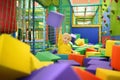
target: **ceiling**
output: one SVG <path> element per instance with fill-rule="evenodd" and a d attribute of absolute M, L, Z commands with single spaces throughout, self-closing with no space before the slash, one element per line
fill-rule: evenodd
<path fill-rule="evenodd" d="M 89 20 L 90 22 L 92 18 L 93 19 L 96 14 L 96 13 L 98 10 L 98 6 L 101 5 L 102 0 L 70 0 L 71 4 L 73 8 L 73 12 L 75 17 L 77 17 L 77 21 L 78 19 L 81 23 L 81 21 L 89 23 Z"/>
<path fill-rule="evenodd" d="M 70 0 L 72 5 L 81 4 L 99 4 L 100 2 L 100 0 Z"/>
<path fill-rule="evenodd" d="M 59 0 L 34 0 L 37 2 L 42 5 L 42 6 L 46 8 L 50 6 L 51 5 L 53 5 L 57 7 L 59 6 Z"/>

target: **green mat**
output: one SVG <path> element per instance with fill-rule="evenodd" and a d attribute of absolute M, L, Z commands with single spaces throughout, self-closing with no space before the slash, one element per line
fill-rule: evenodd
<path fill-rule="evenodd" d="M 87 49 L 83 47 L 82 49 L 82 47 L 80 48 L 75 49 L 76 52 L 81 52 L 79 53 L 84 55 L 86 50 Z"/>
<path fill-rule="evenodd" d="M 43 51 L 45 52 L 38 52 L 35 56 L 41 61 L 56 61 L 62 58 L 60 58 L 60 57 L 53 54 L 48 51 Z"/>

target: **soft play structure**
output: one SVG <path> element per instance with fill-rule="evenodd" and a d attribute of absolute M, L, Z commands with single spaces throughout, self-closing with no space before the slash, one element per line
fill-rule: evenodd
<path fill-rule="evenodd" d="M 120 0 L 0 0 L 0 10 L 1 8 L 0 15 L 0 80 L 120 80 L 120 35 Z M 59 53 L 59 48 L 57 44 L 59 37 L 60 32 L 62 38 L 62 33 L 70 33 L 71 40 L 66 46 L 70 47 L 71 53 Z M 64 50 L 68 48 L 65 47 Z M 62 45 L 63 43 L 59 44 Z"/>

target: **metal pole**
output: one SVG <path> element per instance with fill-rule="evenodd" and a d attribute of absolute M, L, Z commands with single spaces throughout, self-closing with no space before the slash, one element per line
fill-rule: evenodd
<path fill-rule="evenodd" d="M 72 8 L 73 8 L 71 4 L 71 1 L 69 0 L 68 1 L 70 5 L 70 33 L 72 29 L 71 30 L 72 26 Z"/>
<path fill-rule="evenodd" d="M 34 33 L 35 27 L 35 14 L 34 16 L 35 12 L 35 0 L 33 0 L 33 10 L 32 17 L 33 21 L 32 19 L 33 23 L 33 30 L 32 28 L 33 32 L 33 54 L 35 54 L 35 31 Z"/>

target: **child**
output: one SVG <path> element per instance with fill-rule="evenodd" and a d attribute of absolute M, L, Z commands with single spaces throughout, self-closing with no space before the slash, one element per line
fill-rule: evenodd
<path fill-rule="evenodd" d="M 67 33 L 64 33 L 62 36 L 62 27 L 60 27 L 60 30 L 58 40 L 58 53 L 61 54 L 69 54 L 73 53 L 73 51 L 71 45 L 69 43 L 71 40 L 71 35 Z"/>

